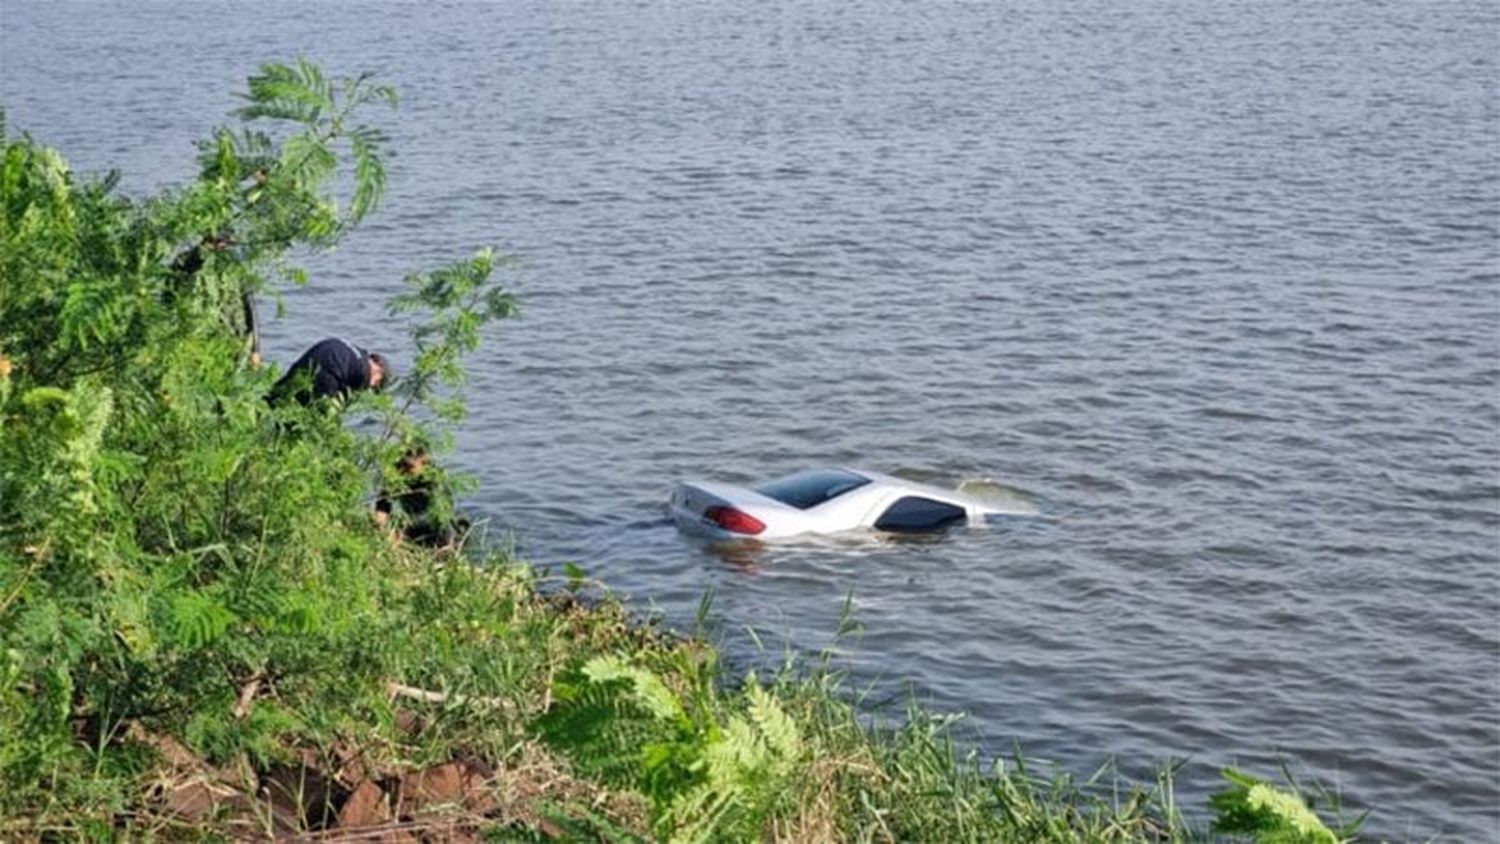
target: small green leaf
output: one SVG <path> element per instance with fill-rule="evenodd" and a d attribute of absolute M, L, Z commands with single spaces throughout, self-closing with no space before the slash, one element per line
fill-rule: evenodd
<path fill-rule="evenodd" d="M 586 578 L 586 574 L 582 568 L 573 562 L 568 562 L 564 564 L 564 571 L 569 580 L 569 590 L 575 592 L 582 588 L 583 582 Z"/>

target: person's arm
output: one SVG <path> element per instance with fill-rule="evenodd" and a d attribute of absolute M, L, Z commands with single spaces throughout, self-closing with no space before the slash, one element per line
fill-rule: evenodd
<path fill-rule="evenodd" d="M 312 392 L 313 396 L 319 398 L 334 398 L 342 396 L 347 392 L 347 385 L 337 371 L 323 366 L 317 366 L 314 372 Z"/>
<path fill-rule="evenodd" d="M 392 502 L 383 492 L 376 500 L 374 506 L 374 519 L 377 525 L 382 528 L 389 528 L 392 510 Z"/>

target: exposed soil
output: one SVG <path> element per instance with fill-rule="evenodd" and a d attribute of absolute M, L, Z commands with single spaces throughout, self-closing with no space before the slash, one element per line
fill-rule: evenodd
<path fill-rule="evenodd" d="M 155 748 L 162 763 L 151 793 L 145 823 L 169 838 L 205 833 L 240 841 L 397 842 L 480 842 L 487 830 L 508 826 L 547 838 L 563 838 L 566 832 L 552 820 L 559 807 L 581 805 L 644 833 L 645 806 L 636 798 L 602 791 L 599 786 L 573 778 L 562 763 L 537 744 L 523 745 L 507 765 L 471 756 L 421 768 L 383 769 L 371 765 L 359 748 L 341 747 L 329 751 L 299 750 L 296 762 L 259 771 L 212 765 L 169 736 L 151 735 L 137 727 L 131 737 Z M 416 724 L 417 716 L 403 712 L 401 720 Z"/>

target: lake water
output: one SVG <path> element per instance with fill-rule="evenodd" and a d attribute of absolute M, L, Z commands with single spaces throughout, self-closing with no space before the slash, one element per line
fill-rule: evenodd
<path fill-rule="evenodd" d="M 830 643 L 847 594 L 864 635 L 841 644 L 859 680 L 969 715 L 963 735 L 993 753 L 1020 747 L 1082 773 L 1113 755 L 1137 775 L 1169 757 L 1190 757 L 1181 791 L 1196 800 L 1232 761 L 1271 774 L 1278 753 L 1376 813 L 1366 832 L 1395 839 L 1500 840 L 1500 137 L 1496 91 L 1500 22 L 1494 2 L 1038 2 L 324 2 L 6 2 L 0 3 L 0 94 L 12 125 L 59 147 L 83 170 L 122 167 L 134 192 L 188 178 L 194 139 L 221 122 L 256 64 L 305 53 L 336 73 L 372 69 L 404 91 L 403 110 L 385 119 L 395 149 L 387 207 L 286 300 L 292 314 L 270 328 L 268 357 L 286 363 L 318 336 L 341 334 L 404 356 L 403 330 L 382 314 L 401 276 L 494 244 L 519 256 L 524 319 L 504 325 L 481 355 L 458 460 L 481 481 L 472 505 L 541 564 L 571 560 L 681 624 L 707 589 L 730 652 L 752 658 L 747 625 L 764 633 L 772 661 L 784 641 L 810 653 Z M 1043 516 L 921 541 L 847 540 L 722 554 L 685 539 L 661 519 L 660 503 L 673 480 L 694 475 L 741 482 L 833 462 L 948 483 L 988 477 L 1041 505 Z"/>

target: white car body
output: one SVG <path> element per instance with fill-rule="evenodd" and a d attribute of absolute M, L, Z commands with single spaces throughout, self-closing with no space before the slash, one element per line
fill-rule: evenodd
<path fill-rule="evenodd" d="M 964 493 L 870 471 L 839 468 L 807 471 L 769 482 L 756 489 L 705 481 L 680 482 L 671 492 L 667 509 L 678 526 L 685 532 L 718 540 L 771 540 L 813 534 L 830 534 L 866 528 L 904 532 L 937 530 L 960 522 L 975 524 L 994 514 L 1032 514 L 1033 509 L 1008 508 L 986 503 Z M 800 507 L 760 490 L 776 490 L 778 483 L 795 487 L 799 479 L 814 479 L 808 486 L 815 491 L 823 479 L 835 481 L 829 488 L 830 496 L 820 501 L 803 500 Z"/>

